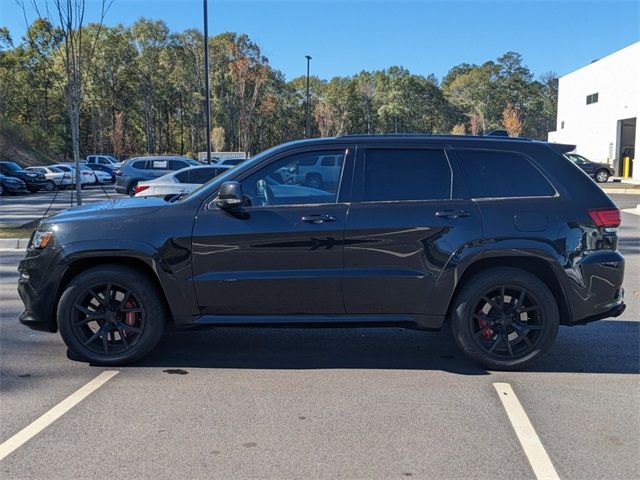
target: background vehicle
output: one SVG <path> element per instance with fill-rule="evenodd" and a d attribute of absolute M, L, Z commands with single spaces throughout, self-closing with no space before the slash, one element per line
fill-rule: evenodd
<path fill-rule="evenodd" d="M 191 158 L 172 156 L 151 156 L 147 157 L 136 157 L 127 160 L 120 169 L 116 171 L 116 184 L 115 188 L 116 192 L 125 194 L 134 195 L 136 185 L 141 181 L 148 181 L 162 176 L 170 172 L 191 166 L 200 166 L 201 164 Z"/>
<path fill-rule="evenodd" d="M 112 156 L 106 155 L 101 155 L 95 154 L 93 155 L 88 155 L 84 161 L 89 165 L 101 165 L 110 168 L 114 170 L 122 166 L 122 162 L 120 162 Z"/>
<path fill-rule="evenodd" d="M 65 180 L 65 173 L 61 170 L 57 169 L 57 167 L 49 166 L 45 166 L 41 167 L 28 167 L 24 170 L 43 174 L 46 177 L 45 188 L 48 191 L 52 191 L 59 187 L 63 187 Z"/>
<path fill-rule="evenodd" d="M 246 160 L 247 159 L 241 158 L 221 158 L 223 159 L 218 159 L 215 163 L 216 166 L 236 166 L 240 164 Z"/>
<path fill-rule="evenodd" d="M 509 370 L 524 367 L 550 349 L 561 324 L 574 325 L 620 315 L 624 310 L 624 260 L 617 248 L 620 212 L 608 196 L 562 155 L 575 147 L 502 137 L 393 135 L 326 138 L 294 142 L 264 152 L 185 196 L 167 201 L 157 198 L 121 199 L 67 210 L 41 222 L 20 265 L 19 292 L 26 308 L 19 321 L 34 328 L 60 332 L 69 349 L 79 358 L 102 365 L 137 361 L 157 344 L 168 320 L 183 328 L 226 325 L 287 326 L 402 326 L 434 331 L 449 323 L 456 344 L 464 353 L 487 368 Z M 274 181 L 273 175 L 286 166 L 299 171 L 300 164 L 317 165 L 310 158 L 339 158 L 340 182 L 323 190 Z"/>
<path fill-rule="evenodd" d="M 25 182 L 19 179 L 19 178 L 7 176 L 0 174 L 0 195 L 9 194 L 25 193 L 29 190 L 27 190 Z"/>
<path fill-rule="evenodd" d="M 569 153 L 564 155 L 575 163 L 579 167 L 599 183 L 604 183 L 608 181 L 609 177 L 614 175 L 614 169 L 610 165 L 603 163 L 593 162 L 578 154 L 574 153 Z"/>
<path fill-rule="evenodd" d="M 207 166 L 189 167 L 164 175 L 156 179 L 139 183 L 135 188 L 135 197 L 148 196 L 158 196 L 162 197 L 172 194 L 182 194 L 189 193 L 208 181 L 233 167 L 228 166 L 208 165 Z"/>
<path fill-rule="evenodd" d="M 96 178 L 92 170 L 87 168 L 85 169 L 81 168 L 81 176 L 80 174 L 81 187 L 95 183 Z M 76 178 L 75 165 L 66 163 L 56 165 L 56 167 L 62 170 L 70 175 L 71 181 L 71 186 L 75 186 Z"/>
<path fill-rule="evenodd" d="M 112 179 L 115 174 L 113 171 L 113 175 L 104 171 L 97 169 L 93 169 L 89 167 L 83 166 L 83 171 L 86 167 L 86 169 L 92 172 L 96 179 L 95 184 L 107 184 L 112 183 Z"/>
<path fill-rule="evenodd" d="M 28 171 L 22 168 L 21 166 L 14 162 L 8 161 L 0 161 L 0 174 L 7 176 L 18 178 L 24 182 L 25 182 L 28 191 L 34 193 L 41 189 L 45 188 L 46 180 L 45 176 L 41 173 Z"/>
<path fill-rule="evenodd" d="M 107 181 L 101 180 L 102 183 L 115 183 L 116 179 L 115 169 L 104 165 L 98 164 L 92 163 L 94 164 L 84 164 L 89 168 L 95 171 L 100 171 L 105 173 L 109 175 L 111 178 Z"/>

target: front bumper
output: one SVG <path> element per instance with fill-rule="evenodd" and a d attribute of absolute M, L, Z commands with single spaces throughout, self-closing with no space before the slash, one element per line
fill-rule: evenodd
<path fill-rule="evenodd" d="M 24 193 L 28 192 L 26 185 L 23 183 L 19 184 L 9 183 L 3 183 L 3 186 L 8 192 L 13 193 Z"/>
<path fill-rule="evenodd" d="M 49 247 L 41 251 L 28 250 L 24 259 L 20 261 L 18 268 L 20 275 L 17 290 L 26 310 L 17 318 L 21 323 L 35 330 L 53 332 L 57 331 L 54 307 L 54 296 L 63 273 L 62 268 L 55 263 L 56 250 L 52 248 L 49 252 Z"/>

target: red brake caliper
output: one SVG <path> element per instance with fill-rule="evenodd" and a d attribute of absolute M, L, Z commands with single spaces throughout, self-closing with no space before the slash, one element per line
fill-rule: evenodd
<path fill-rule="evenodd" d="M 138 315 L 137 312 L 126 312 L 125 317 L 125 323 L 130 326 L 135 326 L 136 323 L 138 319 Z M 130 300 L 126 302 L 125 307 L 127 309 L 131 309 L 136 308 L 136 305 Z"/>
<path fill-rule="evenodd" d="M 485 338 L 490 339 L 492 338 L 494 333 L 492 329 L 493 328 L 485 328 L 487 324 L 487 322 L 481 319 L 478 319 L 478 324 L 481 330 L 482 330 L 482 334 Z"/>

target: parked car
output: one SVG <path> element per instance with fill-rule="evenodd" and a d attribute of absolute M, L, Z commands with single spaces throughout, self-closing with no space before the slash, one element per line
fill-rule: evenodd
<path fill-rule="evenodd" d="M 34 193 L 41 189 L 45 188 L 46 182 L 45 176 L 41 173 L 28 171 L 22 168 L 21 166 L 14 162 L 8 161 L 0 161 L 0 174 L 17 178 L 25 182 L 28 191 Z"/>
<path fill-rule="evenodd" d="M 52 191 L 63 186 L 65 179 L 65 173 L 56 167 L 50 166 L 41 166 L 39 167 L 28 167 L 24 170 L 32 172 L 40 173 L 44 175 L 46 179 L 45 186 L 45 190 Z"/>
<path fill-rule="evenodd" d="M 28 192 L 25 182 L 20 179 L 15 177 L 7 176 L 0 174 L 0 195 L 11 194 L 24 193 Z"/>
<path fill-rule="evenodd" d="M 115 170 L 122 166 L 122 162 L 120 162 L 112 156 L 108 155 L 96 154 L 86 156 L 85 162 L 89 165 L 101 165 L 109 168 Z"/>
<path fill-rule="evenodd" d="M 116 170 L 110 167 L 101 164 L 97 164 L 93 163 L 94 164 L 87 164 L 85 165 L 95 171 L 100 171 L 105 173 L 109 175 L 109 179 L 105 181 L 101 181 L 101 183 L 115 183 L 116 179 L 116 173 L 115 175 Z M 104 176 L 101 178 L 105 178 Z"/>
<path fill-rule="evenodd" d="M 216 160 L 215 165 L 218 166 L 236 166 L 240 164 L 246 160 L 247 159 L 241 158 L 224 158 Z"/>
<path fill-rule="evenodd" d="M 112 174 L 98 169 L 93 169 L 89 167 L 82 167 L 84 168 L 88 168 L 86 169 L 91 170 L 94 175 L 96 179 L 96 184 L 107 184 L 112 183 Z M 113 172 L 113 176 L 115 176 L 115 172 Z"/>
<path fill-rule="evenodd" d="M 191 158 L 172 156 L 149 156 L 147 157 L 135 157 L 127 160 L 120 169 L 116 170 L 116 184 L 115 188 L 116 192 L 133 196 L 135 193 L 135 188 L 138 182 L 151 180 L 162 176 L 172 171 L 175 171 L 190 166 L 200 166 L 201 164 Z"/>
<path fill-rule="evenodd" d="M 207 166 L 187 167 L 177 171 L 171 172 L 153 180 L 138 183 L 135 189 L 135 197 L 148 196 L 156 196 L 165 197 L 166 195 L 183 194 L 189 193 L 208 181 L 233 167 L 228 166 L 208 165 Z"/>
<path fill-rule="evenodd" d="M 96 364 L 113 365 L 134 362 L 149 353 L 159 341 L 168 322 L 179 328 L 226 326 L 401 326 L 434 331 L 448 324 L 459 348 L 486 368 L 508 370 L 525 367 L 551 349 L 560 325 L 575 325 L 620 315 L 625 309 L 623 290 L 624 260 L 617 247 L 620 212 L 611 199 L 562 155 L 576 147 L 507 137 L 389 135 L 385 136 L 347 136 L 294 142 L 270 149 L 182 197 L 122 199 L 72 208 L 41 221 L 19 266 L 19 292 L 26 308 L 19 321 L 35 329 L 60 332 L 73 357 Z M 341 157 L 341 182 L 318 195 L 303 184 L 272 184 L 274 173 L 287 164 L 295 168 L 312 158 Z"/>
<path fill-rule="evenodd" d="M 614 175 L 614 171 L 613 167 L 605 163 L 594 162 L 589 160 L 583 156 L 575 153 L 568 153 L 564 155 L 575 163 L 580 168 L 599 183 L 604 183 L 608 181 L 609 177 Z"/>
<path fill-rule="evenodd" d="M 92 170 L 87 167 L 81 167 L 80 171 L 81 175 L 80 174 L 81 187 L 83 188 L 88 185 L 94 184 L 96 181 L 96 176 L 94 175 Z M 75 164 L 65 163 L 56 165 L 56 167 L 70 174 L 71 180 L 72 182 L 71 186 L 75 187 L 76 183 L 76 173 Z"/>

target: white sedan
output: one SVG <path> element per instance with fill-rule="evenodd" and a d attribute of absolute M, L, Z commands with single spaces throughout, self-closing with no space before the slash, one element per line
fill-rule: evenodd
<path fill-rule="evenodd" d="M 162 197 L 172 194 L 184 194 L 189 193 L 208 181 L 234 167 L 231 166 L 204 165 L 206 166 L 200 166 L 188 167 L 172 172 L 150 181 L 139 182 L 135 188 L 135 197 L 157 196 Z"/>
<path fill-rule="evenodd" d="M 45 191 L 52 191 L 58 188 L 64 188 L 67 186 L 72 184 L 70 174 L 66 173 L 55 166 L 40 166 L 36 167 L 27 167 L 25 170 L 41 173 L 45 176 L 46 180 L 45 187 Z"/>
<path fill-rule="evenodd" d="M 97 178 L 93 172 L 90 168 L 81 166 L 80 171 L 80 178 L 81 186 L 89 185 L 97 182 Z M 56 165 L 57 168 L 63 170 L 71 175 L 71 179 L 72 185 L 75 185 L 76 176 L 75 169 L 75 164 L 65 163 Z"/>

